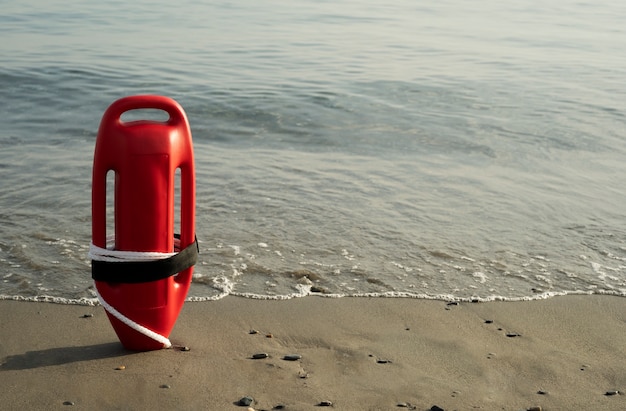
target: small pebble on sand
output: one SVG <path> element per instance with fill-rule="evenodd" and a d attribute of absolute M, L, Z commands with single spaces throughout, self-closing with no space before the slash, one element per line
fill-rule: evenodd
<path fill-rule="evenodd" d="M 253 398 L 249 396 L 245 396 L 240 399 L 239 400 L 237 403 L 238 405 L 243 406 L 250 406 L 254 401 L 254 399 Z"/>
<path fill-rule="evenodd" d="M 64 400 L 63 405 L 68 406 L 72 406 L 76 404 L 72 401 L 65 401 Z"/>
<path fill-rule="evenodd" d="M 121 366 L 118 366 L 114 369 L 117 370 L 125 370 L 126 367 L 123 365 L 119 365 Z"/>
<path fill-rule="evenodd" d="M 159 386 L 161 387 L 159 388 L 168 389 L 172 387 L 168 384 L 163 384 Z"/>
<path fill-rule="evenodd" d="M 252 355 L 252 359 L 264 359 L 269 357 L 270 356 L 266 353 L 257 353 Z"/>
<path fill-rule="evenodd" d="M 606 396 L 611 396 L 618 395 L 621 393 L 617 390 L 610 390 L 605 393 Z"/>
<path fill-rule="evenodd" d="M 320 401 L 322 402 L 318 403 L 318 406 L 328 407 L 332 407 L 333 405 L 334 404 L 330 401 Z"/>
<path fill-rule="evenodd" d="M 301 355 L 297 354 L 294 354 L 290 355 L 285 355 L 283 358 L 283 360 L 290 361 L 296 361 L 301 359 L 302 357 Z"/>
<path fill-rule="evenodd" d="M 89 318 L 93 317 L 93 314 L 85 314 L 80 317 L 82 318 Z"/>

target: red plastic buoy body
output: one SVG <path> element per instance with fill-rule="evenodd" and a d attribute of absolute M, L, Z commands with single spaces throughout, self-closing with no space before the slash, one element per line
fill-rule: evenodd
<path fill-rule="evenodd" d="M 114 197 L 114 220 L 115 250 L 170 253 L 174 251 L 175 200 L 176 174 L 180 170 L 180 250 L 195 242 L 195 172 L 191 133 L 186 114 L 177 102 L 167 97 L 148 95 L 124 97 L 114 102 L 103 115 L 97 137 L 94 157 L 92 193 L 92 242 L 96 247 L 106 248 L 107 236 L 107 173 L 115 172 Z M 185 300 L 192 277 L 193 266 L 175 275 L 154 281 L 138 283 L 122 283 L 94 281 L 101 298 L 131 320 L 167 338 L 173 328 Z M 107 312 L 111 323 L 122 344 L 128 349 L 144 351 L 164 348 L 162 344 L 131 328 Z M 144 120 L 124 122 L 121 117 L 126 112 L 140 109 L 153 109 L 165 111 L 170 117 L 165 122 Z"/>

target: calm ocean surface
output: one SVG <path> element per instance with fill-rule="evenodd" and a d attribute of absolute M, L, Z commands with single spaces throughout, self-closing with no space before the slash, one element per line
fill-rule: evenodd
<path fill-rule="evenodd" d="M 76 3 L 68 0 L 30 0 L 19 2 L 0 1 L 0 59 L 0 297 L 85 303 L 95 302 L 87 252 L 91 236 L 91 171 L 96 134 L 102 114 L 112 102 L 123 96 L 148 93 L 171 96 L 183 106 L 191 124 L 195 147 L 197 182 L 197 231 L 202 250 L 189 297 L 213 300 L 227 294 L 259 298 L 286 298 L 308 294 L 394 296 L 468 300 L 531 299 L 569 293 L 596 293 L 626 296 L 626 130 L 626 3 L 620 1 L 591 2 L 564 0 L 513 2 L 444 0 L 423 5 L 416 1 L 322 0 L 210 2 L 118 1 Z"/>

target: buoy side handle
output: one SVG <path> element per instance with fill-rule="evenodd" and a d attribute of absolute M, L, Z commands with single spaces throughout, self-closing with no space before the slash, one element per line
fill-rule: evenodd
<path fill-rule="evenodd" d="M 197 244 L 197 240 L 195 230 L 195 175 L 193 155 L 191 151 L 188 154 L 187 161 L 180 165 L 181 176 L 181 184 L 180 225 L 181 223 L 180 244 L 182 250 L 192 244 Z M 190 283 L 193 267 L 180 273 L 176 278 L 177 283 L 185 284 Z"/>

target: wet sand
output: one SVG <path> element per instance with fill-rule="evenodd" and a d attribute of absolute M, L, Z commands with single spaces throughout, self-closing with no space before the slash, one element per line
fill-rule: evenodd
<path fill-rule="evenodd" d="M 253 409 L 317 410 L 321 409 L 360 410 L 432 409 L 455 410 L 575 410 L 579 409 L 626 410 L 626 348 L 626 298 L 606 296 L 568 296 L 530 302 L 458 303 L 409 299 L 363 298 L 332 299 L 314 296 L 284 301 L 268 301 L 229 297 L 215 302 L 187 302 L 170 337 L 175 348 L 141 353 L 126 351 L 118 341 L 102 308 L 0 300 L 0 409 L 228 410 Z M 247 396 L 252 401 L 249 406 L 239 401 Z M 255 354 L 267 354 L 267 358 L 252 359 Z"/>

